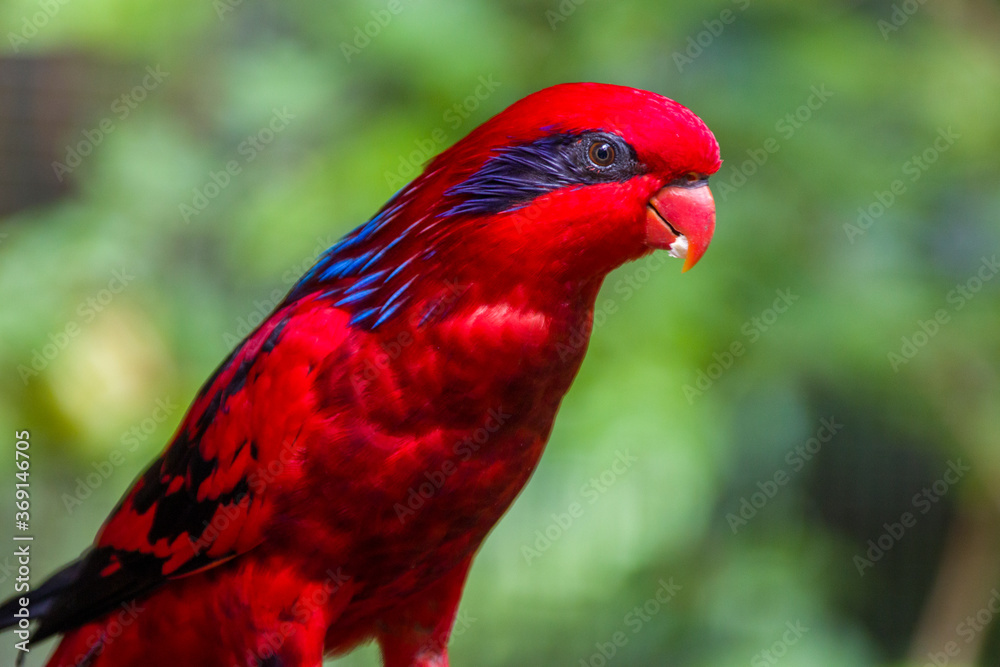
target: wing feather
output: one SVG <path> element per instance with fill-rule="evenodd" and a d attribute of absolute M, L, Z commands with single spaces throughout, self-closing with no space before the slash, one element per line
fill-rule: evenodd
<path fill-rule="evenodd" d="M 93 546 L 74 567 L 74 579 L 63 586 L 36 633 L 36 640 L 77 627 L 172 579 L 217 566 L 255 548 L 264 538 L 264 530 L 273 513 L 274 489 L 293 484 L 298 477 L 298 434 L 315 414 L 311 370 L 337 351 L 348 334 L 348 315 L 311 297 L 284 305 L 235 349 L 203 386 L 165 451 L 133 484 L 104 525 Z"/>

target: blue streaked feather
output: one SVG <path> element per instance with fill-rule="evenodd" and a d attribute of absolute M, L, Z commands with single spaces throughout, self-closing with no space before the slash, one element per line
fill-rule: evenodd
<path fill-rule="evenodd" d="M 379 308 L 369 308 L 358 311 L 354 313 L 349 321 L 350 325 L 354 326 L 365 325 L 374 317 L 379 310 Z M 378 322 L 369 328 L 373 329 L 378 326 Z"/>
<path fill-rule="evenodd" d="M 347 289 L 347 293 L 357 292 L 365 289 L 383 280 L 390 269 L 383 269 L 373 273 L 365 275 Z"/>
<path fill-rule="evenodd" d="M 375 329 L 388 320 L 395 314 L 398 309 L 406 303 L 405 299 L 398 301 L 388 308 L 384 307 L 380 309 L 374 309 L 380 312 L 377 320 L 373 323 L 371 328 Z"/>
<path fill-rule="evenodd" d="M 377 292 L 380 288 L 374 287 L 368 289 L 346 294 L 339 300 L 332 305 L 338 307 L 351 305 L 363 300 L 367 297 Z"/>

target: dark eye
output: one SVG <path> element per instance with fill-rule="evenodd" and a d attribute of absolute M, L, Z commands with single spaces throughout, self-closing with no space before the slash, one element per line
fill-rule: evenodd
<path fill-rule="evenodd" d="M 592 143 L 588 151 L 588 157 L 593 164 L 600 167 L 605 167 L 614 163 L 615 159 L 615 150 L 613 145 L 606 141 L 599 141 Z"/>
<path fill-rule="evenodd" d="M 682 179 L 685 183 L 689 185 L 693 185 L 705 179 L 705 178 L 702 174 L 692 171 L 684 175 Z"/>

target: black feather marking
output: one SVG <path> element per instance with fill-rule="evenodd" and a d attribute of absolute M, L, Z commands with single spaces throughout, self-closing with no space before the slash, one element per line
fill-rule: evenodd
<path fill-rule="evenodd" d="M 32 641 L 40 641 L 50 636 L 68 631 L 104 614 L 124 603 L 141 597 L 157 587 L 163 581 L 162 568 L 165 560 L 150 554 L 135 552 L 125 552 L 106 547 L 89 550 L 77 563 L 72 564 L 74 577 L 62 577 L 63 572 L 58 573 L 59 581 L 50 589 L 53 603 L 43 616 Z M 191 572 L 211 563 L 216 559 L 201 554 L 186 563 L 176 574 Z M 101 572 L 111 563 L 116 559 L 122 564 L 120 568 L 107 576 Z M 42 587 L 51 585 L 47 582 Z"/>
<path fill-rule="evenodd" d="M 197 441 L 215 419 L 225 394 L 225 389 L 215 391 L 206 407 L 196 421 L 194 430 L 196 435 L 192 439 Z M 211 381 L 205 385 L 210 388 L 216 379 L 213 377 Z M 245 376 L 247 368 L 243 372 Z"/>
<path fill-rule="evenodd" d="M 479 170 L 461 183 L 447 190 L 444 194 L 459 200 L 445 215 L 489 215 L 520 208 L 539 196 L 564 187 L 624 181 L 643 172 L 643 166 L 638 162 L 635 150 L 618 135 L 597 131 L 590 131 L 576 134 L 558 134 L 547 136 L 529 143 L 503 148 L 485 162 Z M 596 141 L 608 142 L 615 147 L 616 160 L 606 167 L 599 167 L 588 159 L 588 148 Z"/>
<path fill-rule="evenodd" d="M 140 477 L 141 481 L 132 499 L 132 505 L 135 511 L 139 514 L 143 514 L 150 509 L 157 500 L 161 491 L 163 490 L 162 476 L 163 459 L 157 459 Z"/>
<path fill-rule="evenodd" d="M 249 355 L 240 361 L 225 387 L 214 389 L 218 379 L 240 355 L 243 345 L 239 345 L 219 366 L 203 387 L 196 401 L 204 399 L 206 392 L 215 392 L 193 427 L 180 433 L 171 447 L 142 474 L 131 499 L 133 509 L 141 515 L 154 510 L 153 520 L 147 538 L 151 544 L 163 539 L 171 542 L 179 537 L 190 539 L 196 547 L 194 556 L 169 576 L 177 576 L 197 570 L 228 556 L 222 555 L 207 556 L 205 547 L 198 549 L 199 539 L 204 534 L 219 507 L 225 505 L 242 505 L 254 499 L 247 480 L 243 479 L 216 498 L 196 499 L 198 489 L 218 468 L 218 460 L 202 458 L 198 443 L 227 399 L 245 385 L 256 355 Z M 33 616 L 41 621 L 33 639 L 40 641 L 49 636 L 70 630 L 106 613 L 122 603 L 141 597 L 159 586 L 165 579 L 163 568 L 168 559 L 137 551 L 122 551 L 109 547 L 94 548 L 49 579 L 32 594 Z M 276 346 L 287 323 L 287 318 L 277 325 L 262 345 L 262 351 L 267 354 Z M 0 609 L 0 629 L 17 622 L 13 616 L 15 600 L 9 600 Z M 178 479 L 185 480 L 181 487 L 168 495 L 167 489 Z M 259 454 L 257 444 L 251 441 L 251 455 L 256 459 Z"/>
<path fill-rule="evenodd" d="M 271 353 L 278 343 L 290 318 L 290 315 L 286 315 L 274 328 L 261 347 L 261 352 L 265 354 Z"/>
<path fill-rule="evenodd" d="M 52 610 L 58 601 L 59 596 L 78 579 L 85 566 L 85 556 L 83 556 L 69 564 L 53 575 L 40 586 L 32 591 L 30 597 L 32 617 L 36 619 L 45 618 Z M 0 605 L 0 630 L 17 624 L 19 619 L 13 615 L 20 607 L 18 600 L 20 596 L 14 596 Z"/>
<path fill-rule="evenodd" d="M 203 434 L 208 427 L 215 419 L 217 412 L 221 409 L 225 410 L 225 405 L 230 397 L 240 392 L 245 386 L 251 369 L 256 361 L 256 355 L 247 355 L 240 362 L 224 387 L 217 391 L 204 411 L 199 417 L 196 426 L 199 437 Z"/>

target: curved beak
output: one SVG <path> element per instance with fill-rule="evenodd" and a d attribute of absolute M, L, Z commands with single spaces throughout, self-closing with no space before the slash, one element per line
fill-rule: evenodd
<path fill-rule="evenodd" d="M 705 252 L 711 240 L 715 225 L 715 210 L 714 199 L 706 183 L 692 187 L 669 185 L 658 191 L 650 200 L 647 207 L 646 244 L 656 249 L 668 249 L 671 255 L 685 260 L 682 271 L 686 272 L 696 264 Z"/>

